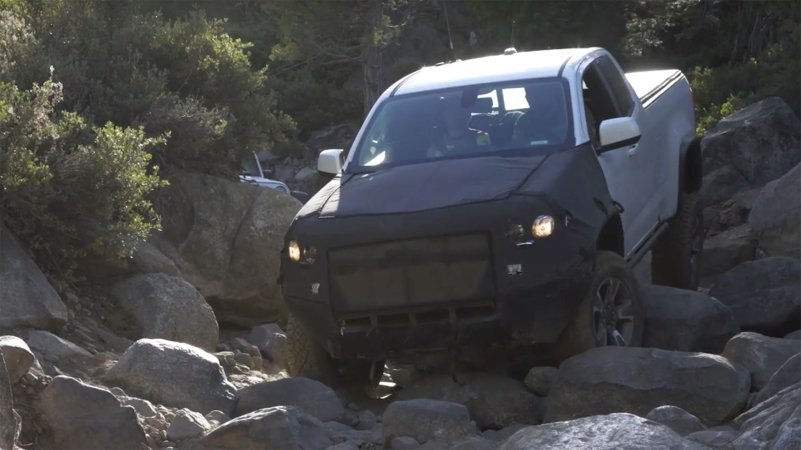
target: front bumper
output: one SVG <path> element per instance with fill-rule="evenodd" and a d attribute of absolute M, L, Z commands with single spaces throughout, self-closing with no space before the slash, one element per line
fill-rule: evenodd
<path fill-rule="evenodd" d="M 553 236 L 529 245 L 518 245 L 507 236 L 510 223 L 531 223 L 532 218 L 541 213 L 551 214 L 564 224 L 564 212 L 548 208 L 533 198 L 513 198 L 500 201 L 392 216 L 369 216 L 328 219 L 308 219 L 294 225 L 289 234 L 304 245 L 315 245 L 318 257 L 313 265 L 303 266 L 282 257 L 282 290 L 288 308 L 309 330 L 334 358 L 358 358 L 379 359 L 403 353 L 483 347 L 524 345 L 555 342 L 565 327 L 575 315 L 578 305 L 589 288 L 595 253 L 595 232 L 590 225 L 576 218 L 556 230 Z M 352 303 L 340 301 L 333 289 L 328 255 L 341 248 L 392 241 L 466 234 L 482 234 L 487 236 L 490 252 L 488 258 L 491 286 L 482 285 L 480 297 L 431 302 L 382 302 L 380 294 L 367 302 Z M 356 235 L 349 233 L 352 229 L 360 230 Z"/>

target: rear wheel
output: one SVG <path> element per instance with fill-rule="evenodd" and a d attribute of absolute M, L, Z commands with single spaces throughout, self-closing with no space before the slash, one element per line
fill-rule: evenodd
<path fill-rule="evenodd" d="M 639 346 L 642 339 L 644 316 L 638 284 L 632 273 L 621 256 L 609 251 L 598 251 L 591 288 L 580 305 L 577 315 L 573 321 L 563 332 L 555 348 L 555 356 L 562 360 L 591 348 L 608 345 L 625 346 Z"/>
<path fill-rule="evenodd" d="M 681 194 L 676 215 L 670 220 L 668 228 L 653 247 L 652 270 L 652 279 L 654 284 L 664 285 L 693 290 L 697 289 L 699 282 L 699 272 L 704 240 L 703 217 L 702 205 L 698 194 Z"/>

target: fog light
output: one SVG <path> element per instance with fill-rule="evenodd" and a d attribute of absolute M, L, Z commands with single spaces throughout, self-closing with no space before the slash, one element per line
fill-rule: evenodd
<path fill-rule="evenodd" d="M 544 238 L 549 236 L 552 234 L 555 227 L 555 222 L 552 216 L 547 215 L 543 215 L 536 218 L 532 226 L 532 233 L 534 237 L 539 238 Z"/>
<path fill-rule="evenodd" d="M 290 241 L 287 248 L 287 253 L 290 260 L 297 262 L 300 260 L 301 254 L 301 250 L 299 244 L 295 241 Z"/>

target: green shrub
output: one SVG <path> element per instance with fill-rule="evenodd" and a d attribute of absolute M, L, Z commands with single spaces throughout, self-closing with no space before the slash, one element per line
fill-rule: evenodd
<path fill-rule="evenodd" d="M 79 115 L 54 110 L 62 99 L 62 85 L 49 80 L 40 85 L 36 84 L 29 90 L 21 90 L 8 83 L 0 83 L 0 217 L 32 250 L 39 263 L 52 270 L 64 271 L 70 269 L 80 257 L 91 254 L 106 257 L 129 256 L 133 250 L 160 223 L 147 196 L 156 188 L 165 184 L 157 175 L 158 167 L 149 168 L 151 148 L 164 142 L 164 138 L 146 138 L 142 129 L 123 128 L 108 124 L 102 127 L 89 126 Z"/>

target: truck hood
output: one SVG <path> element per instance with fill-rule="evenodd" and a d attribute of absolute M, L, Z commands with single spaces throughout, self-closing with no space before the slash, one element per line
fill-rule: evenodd
<path fill-rule="evenodd" d="M 392 214 L 413 212 L 502 199 L 514 193 L 549 156 L 501 157 L 495 156 L 445 160 L 389 168 L 370 173 L 349 175 L 331 182 L 339 184 L 323 190 L 326 198 L 320 198 L 317 202 L 320 217 L 347 217 L 363 215 Z"/>

